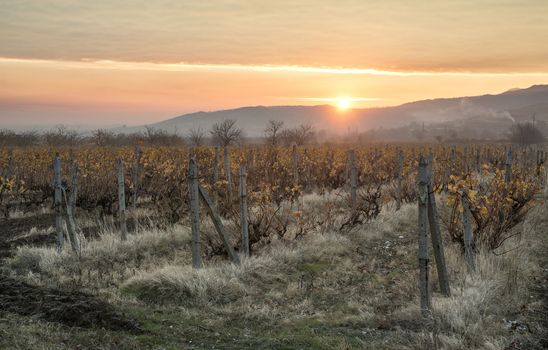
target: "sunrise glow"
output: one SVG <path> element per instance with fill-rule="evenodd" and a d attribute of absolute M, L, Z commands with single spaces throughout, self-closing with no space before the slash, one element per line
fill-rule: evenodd
<path fill-rule="evenodd" d="M 348 117 L 344 111 L 391 106 L 419 100 L 500 93 L 513 88 L 521 88 L 548 82 L 548 46 L 542 44 L 548 32 L 548 22 L 544 20 L 548 5 L 547 1 L 531 0 L 525 5 L 498 5 L 459 2 L 458 6 L 443 2 L 411 2 L 400 0 L 375 6 L 367 1 L 350 0 L 342 7 L 327 1 L 304 1 L 248 2 L 221 0 L 215 5 L 200 2 L 138 1 L 130 7 L 124 2 L 80 2 L 57 0 L 55 6 L 44 5 L 41 1 L 31 0 L 27 2 L 6 2 L 2 8 L 2 23 L 0 30 L 0 127 L 34 128 L 58 125 L 91 125 L 95 127 L 151 124 L 186 113 L 232 109 L 247 106 L 302 106 L 331 105 Z"/>
<path fill-rule="evenodd" d="M 340 98 L 337 103 L 337 106 L 339 110 L 345 110 L 349 108 L 351 103 L 350 104 L 350 99 L 346 98 Z"/>

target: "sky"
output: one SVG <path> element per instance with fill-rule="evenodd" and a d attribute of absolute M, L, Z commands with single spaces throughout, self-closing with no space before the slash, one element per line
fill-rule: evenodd
<path fill-rule="evenodd" d="M 548 83 L 548 0 L 478 0 L 472 1 L 352 0 L 202 1 L 168 0 L 153 1 L 105 0 L 86 1 L 66 0 L 0 0 L 0 127 L 34 127 L 58 124 L 94 126 L 148 124 L 186 113 L 258 105 L 301 105 L 338 104 L 343 97 L 355 108 L 390 106 L 421 99 L 478 95 Z"/>

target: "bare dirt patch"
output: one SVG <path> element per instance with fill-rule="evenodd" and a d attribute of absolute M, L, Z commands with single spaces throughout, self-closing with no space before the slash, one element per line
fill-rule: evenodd
<path fill-rule="evenodd" d="M 5 276 L 0 276 L 0 310 L 25 316 L 37 316 L 49 322 L 57 322 L 73 327 L 98 327 L 118 331 L 126 331 L 132 333 L 142 333 L 141 326 L 134 320 L 130 319 L 119 313 L 110 305 L 99 299 L 87 294 L 79 292 L 70 292 L 34 286 Z"/>

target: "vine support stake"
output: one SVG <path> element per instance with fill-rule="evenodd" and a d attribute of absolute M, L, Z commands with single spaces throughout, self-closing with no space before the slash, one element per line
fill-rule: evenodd
<path fill-rule="evenodd" d="M 57 248 L 59 253 L 61 252 L 64 244 L 64 233 L 63 224 L 64 222 L 61 211 L 62 211 L 62 194 L 61 171 L 61 160 L 58 152 L 54 160 L 54 180 L 53 184 L 54 190 L 54 197 L 55 223 L 57 235 Z"/>
<path fill-rule="evenodd" d="M 191 216 L 192 242 L 192 266 L 197 269 L 202 267 L 201 257 L 200 240 L 200 218 L 199 195 L 198 172 L 196 161 L 193 157 L 189 162 L 189 190 L 190 194 Z"/>
<path fill-rule="evenodd" d="M 419 193 L 418 206 L 419 250 L 419 279 L 420 303 L 421 313 L 423 317 L 428 317 L 430 310 L 430 298 L 428 284 L 428 266 L 429 262 L 428 251 L 428 209 L 427 205 L 428 199 L 428 173 L 426 159 L 422 156 L 420 156 L 419 163 Z"/>

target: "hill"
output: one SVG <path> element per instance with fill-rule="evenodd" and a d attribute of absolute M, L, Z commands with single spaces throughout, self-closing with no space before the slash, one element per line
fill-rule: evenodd
<path fill-rule="evenodd" d="M 210 129 L 213 124 L 226 119 L 234 119 L 245 131 L 247 136 L 261 136 L 264 128 L 270 119 L 283 121 L 286 127 L 293 127 L 302 124 L 311 124 L 318 131 L 340 134 L 351 130 L 355 132 L 377 129 L 397 128 L 417 124 L 442 125 L 446 128 L 466 124 L 468 129 L 475 129 L 480 135 L 487 124 L 491 134 L 501 134 L 515 121 L 529 120 L 534 116 L 543 125 L 548 122 L 548 85 L 535 85 L 525 89 L 512 89 L 500 94 L 423 100 L 390 107 L 354 109 L 343 111 L 329 105 L 307 106 L 254 106 L 228 110 L 190 113 L 150 125 L 152 128 L 181 134 L 185 134 L 192 128 Z M 131 132 L 143 130 L 145 126 L 117 129 L 122 132 Z"/>

